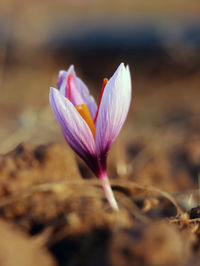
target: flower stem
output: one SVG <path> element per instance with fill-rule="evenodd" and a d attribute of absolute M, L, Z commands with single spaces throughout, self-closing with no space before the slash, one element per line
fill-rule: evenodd
<path fill-rule="evenodd" d="M 102 185 L 106 198 L 108 201 L 110 205 L 113 209 L 117 211 L 119 210 L 118 205 L 116 201 L 112 190 L 108 179 L 107 175 L 105 175 L 101 178 L 102 182 Z"/>

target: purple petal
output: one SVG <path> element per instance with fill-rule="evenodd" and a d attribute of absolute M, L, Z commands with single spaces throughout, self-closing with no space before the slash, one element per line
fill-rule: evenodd
<path fill-rule="evenodd" d="M 127 115 L 130 106 L 131 96 L 131 83 L 130 72 L 128 66 L 126 68 L 122 62 L 117 70 L 108 82 L 105 88 L 100 105 L 99 112 L 96 123 L 96 145 L 97 153 L 100 158 L 102 164 L 106 164 L 106 154 L 112 144 L 118 135 L 123 125 Z"/>
<path fill-rule="evenodd" d="M 68 92 L 67 88 L 66 90 L 67 86 L 67 82 L 69 74 L 72 73 L 74 74 L 74 67 L 72 64 L 67 71 L 63 70 L 59 71 L 58 82 L 58 89 L 63 96 L 66 96 L 66 92 Z"/>
<path fill-rule="evenodd" d="M 66 78 L 67 74 L 67 71 L 62 70 L 60 71 L 59 72 L 58 78 L 58 82 L 57 85 L 59 91 L 63 83 L 65 78 Z"/>
<path fill-rule="evenodd" d="M 95 173 L 98 172 L 98 169 L 96 157 L 96 151 L 94 139 L 91 131 L 84 119 L 80 115 L 71 102 L 67 99 L 55 88 L 50 88 L 50 104 L 56 118 L 62 129 L 65 138 L 68 143 L 75 151 L 89 166 Z"/>
<path fill-rule="evenodd" d="M 83 104 L 86 104 L 88 108 L 93 119 L 94 119 L 97 110 L 97 106 L 95 101 L 93 97 L 91 96 L 87 87 L 80 78 L 77 77 L 72 64 L 69 69 L 67 71 L 63 71 L 63 70 L 59 72 L 58 83 L 58 89 L 60 90 L 61 94 L 68 98 L 68 82 L 67 84 L 69 74 L 72 73 L 71 83 L 71 100 L 74 105 L 75 106 Z"/>
<path fill-rule="evenodd" d="M 77 78 L 77 79 L 79 83 L 80 93 L 82 98 L 84 102 L 87 106 L 90 112 L 90 114 L 93 119 L 94 120 L 96 113 L 97 109 L 97 105 L 94 98 L 89 92 L 88 88 L 87 87 L 84 83 L 80 78 Z"/>

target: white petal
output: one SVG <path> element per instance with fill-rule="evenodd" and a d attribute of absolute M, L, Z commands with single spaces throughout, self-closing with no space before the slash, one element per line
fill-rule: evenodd
<path fill-rule="evenodd" d="M 100 155 L 105 154 L 109 149 L 112 144 L 118 135 L 123 125 L 127 115 L 130 106 L 131 96 L 131 81 L 129 67 L 125 67 L 123 63 L 121 63 L 117 70 L 108 82 L 105 88 L 100 105 L 99 112 L 96 123 L 96 143 L 97 153 Z"/>

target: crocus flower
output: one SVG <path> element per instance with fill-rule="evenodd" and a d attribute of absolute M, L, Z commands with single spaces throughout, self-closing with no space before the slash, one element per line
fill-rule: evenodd
<path fill-rule="evenodd" d="M 129 109 L 131 98 L 131 81 L 129 67 L 121 63 L 110 80 L 104 79 L 98 105 L 90 94 L 88 89 L 81 79 L 77 78 L 73 65 L 66 71 L 60 71 L 58 81 L 58 89 L 51 87 L 50 90 L 50 104 L 56 118 L 62 129 L 62 131 L 66 140 L 71 147 L 86 163 L 100 180 L 102 180 L 102 186 L 105 192 L 106 197 L 112 208 L 117 210 L 118 207 L 109 183 L 106 170 L 106 162 L 108 151 L 118 135 L 126 118 Z"/>

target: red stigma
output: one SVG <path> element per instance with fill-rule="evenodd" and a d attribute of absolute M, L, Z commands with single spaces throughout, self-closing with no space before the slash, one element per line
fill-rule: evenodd
<path fill-rule="evenodd" d="M 71 80 L 73 75 L 72 74 L 71 72 L 68 76 L 67 81 L 68 95 L 68 98 L 71 102 Z M 65 95 L 66 96 L 67 98 L 67 95 Z"/>
<path fill-rule="evenodd" d="M 104 90 L 105 87 L 108 81 L 107 77 L 106 79 L 105 77 L 102 84 L 101 92 L 98 105 L 97 111 L 94 119 L 94 123 L 96 123 L 97 115 L 98 117 L 99 109 L 100 105 Z"/>

